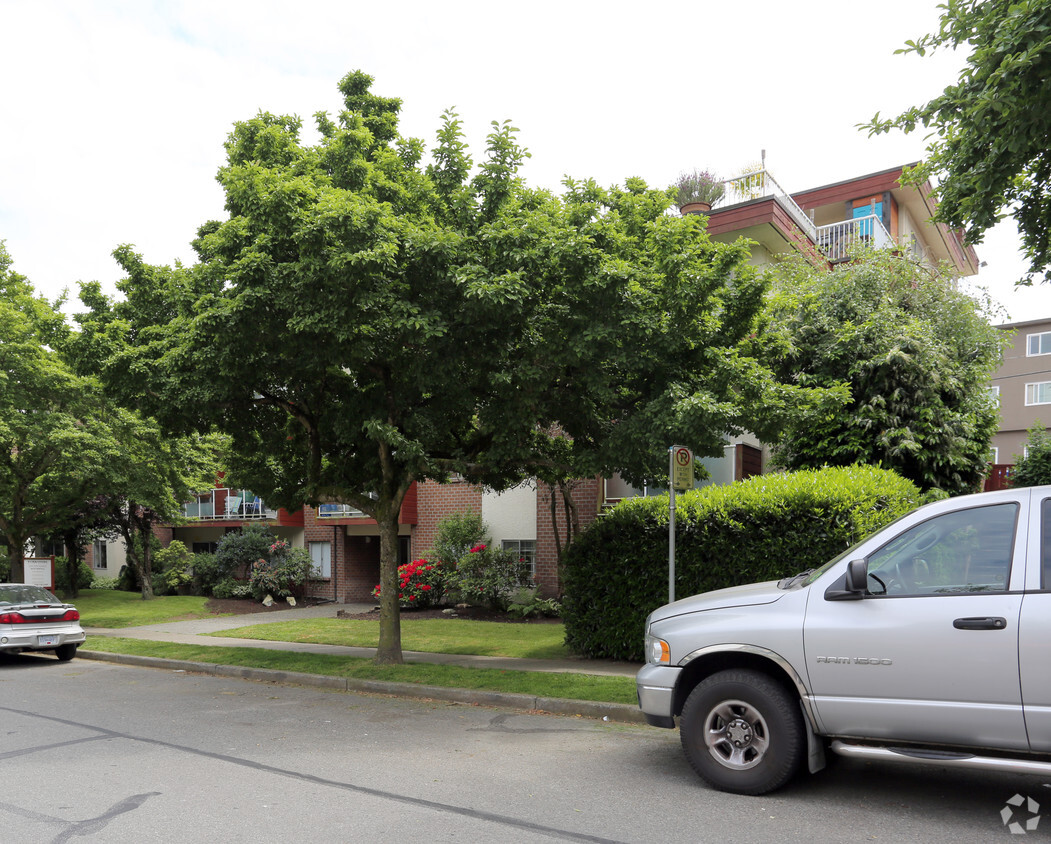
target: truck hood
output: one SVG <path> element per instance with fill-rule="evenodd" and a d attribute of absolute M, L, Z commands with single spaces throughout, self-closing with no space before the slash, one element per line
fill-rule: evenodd
<path fill-rule="evenodd" d="M 787 593 L 777 587 L 778 581 L 765 582 L 732 587 L 700 594 L 665 605 L 652 612 L 648 621 L 653 622 L 684 614 L 719 609 L 774 603 Z"/>

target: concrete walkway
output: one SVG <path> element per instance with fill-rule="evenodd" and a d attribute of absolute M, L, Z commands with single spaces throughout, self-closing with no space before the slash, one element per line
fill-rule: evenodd
<path fill-rule="evenodd" d="M 405 694 L 464 702 L 561 712 L 565 711 L 613 720 L 637 722 L 642 718 L 637 708 L 614 704 L 591 704 L 579 701 L 550 701 L 523 695 L 507 695 L 458 689 L 445 689 L 401 683 L 355 682 L 344 679 L 259 669 L 245 669 L 146 657 L 134 657 L 91 650 L 91 637 L 134 638 L 202 646 L 225 646 L 372 658 L 377 651 L 372 648 L 257 640 L 209 635 L 240 627 L 316 618 L 335 618 L 339 610 L 353 614 L 371 611 L 373 604 L 328 604 L 233 616 L 215 617 L 116 629 L 84 627 L 89 638 L 78 655 L 87 658 L 172 669 L 239 676 L 254 679 L 401 695 Z M 640 666 L 634 663 L 570 658 L 555 660 L 443 654 L 403 651 L 406 663 L 424 663 L 512 670 L 621 676 L 634 676 Z"/>

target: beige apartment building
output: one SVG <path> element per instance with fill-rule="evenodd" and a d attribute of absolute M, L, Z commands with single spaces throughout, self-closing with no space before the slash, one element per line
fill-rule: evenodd
<path fill-rule="evenodd" d="M 1037 420 L 1051 430 L 1051 316 L 1041 319 L 1005 324 L 998 327 L 1011 335 L 1010 345 L 1005 348 L 1002 365 L 992 380 L 990 389 L 999 402 L 1001 417 L 1000 429 L 993 438 L 991 462 L 997 465 L 1016 463 L 1015 456 L 1023 454 L 1028 430 Z"/>

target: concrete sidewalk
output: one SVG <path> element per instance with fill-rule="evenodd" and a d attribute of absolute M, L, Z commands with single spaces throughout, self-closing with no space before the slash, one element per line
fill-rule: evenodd
<path fill-rule="evenodd" d="M 344 690 L 429 698 L 488 705 L 586 715 L 610 720 L 639 722 L 643 720 L 636 706 L 535 698 L 529 695 L 507 694 L 373 681 L 353 681 L 342 678 L 174 660 L 114 654 L 91 650 L 90 637 L 134 638 L 202 646 L 240 647 L 365 658 L 372 658 L 377 651 L 373 648 L 268 641 L 208 635 L 240 627 L 314 618 L 335 618 L 339 610 L 354 614 L 373 610 L 373 604 L 329 604 L 240 615 L 170 622 L 129 628 L 84 628 L 89 638 L 78 654 L 84 658 L 269 681 L 319 686 Z M 406 663 L 425 663 L 506 670 L 621 676 L 634 676 L 640 666 L 633 663 L 569 658 L 557 660 L 460 655 L 402 651 Z"/>

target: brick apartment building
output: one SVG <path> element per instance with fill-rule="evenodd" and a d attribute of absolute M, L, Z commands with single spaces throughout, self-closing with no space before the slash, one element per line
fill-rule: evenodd
<path fill-rule="evenodd" d="M 960 276 L 975 274 L 978 268 L 976 254 L 952 229 L 928 221 L 934 209 L 929 186 L 902 186 L 902 166 L 788 195 L 765 169 L 726 181 L 724 195 L 709 212 L 708 232 L 717 241 L 732 241 L 742 236 L 755 241 L 750 261 L 759 266 L 793 251 L 826 268 L 847 259 L 851 244 L 861 241 L 877 246 L 895 246 L 930 264 L 945 262 Z M 379 534 L 375 522 L 350 506 L 324 505 L 294 514 L 269 509 L 256 496 L 242 490 L 215 489 L 187 505 L 188 525 L 167 529 L 165 538 L 179 538 L 194 550 L 212 550 L 222 535 L 251 521 L 266 521 L 278 536 L 309 551 L 323 577 L 313 585 L 313 594 L 339 602 L 371 600 L 371 592 L 379 579 Z M 478 512 L 486 523 L 497 546 L 513 549 L 533 564 L 536 579 L 546 594 L 558 593 L 556 538 L 549 491 L 544 484 L 527 483 L 499 494 L 455 479 L 447 484 L 419 483 L 411 490 L 401 511 L 399 556 L 402 563 L 426 554 L 431 548 L 438 522 L 448 513 Z M 699 460 L 710 476 L 700 483 L 729 483 L 764 471 L 764 446 L 748 434 L 728 440 L 722 456 Z M 574 485 L 573 496 L 581 528 L 596 519 L 604 508 L 626 497 L 654 492 L 630 487 L 618 477 L 581 479 Z M 111 574 L 117 574 L 119 549 L 102 558 Z M 554 510 L 558 530 L 564 535 L 565 515 L 559 499 Z"/>

